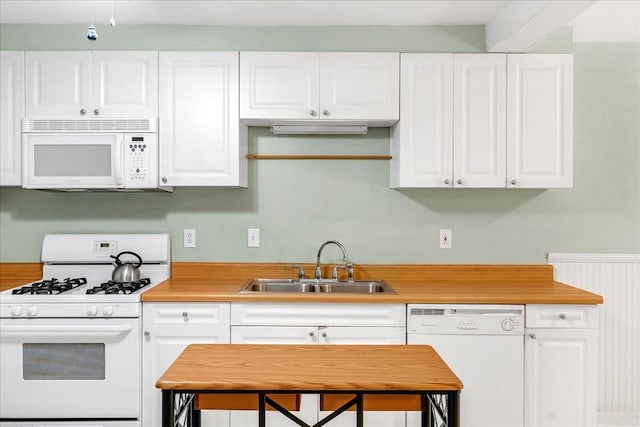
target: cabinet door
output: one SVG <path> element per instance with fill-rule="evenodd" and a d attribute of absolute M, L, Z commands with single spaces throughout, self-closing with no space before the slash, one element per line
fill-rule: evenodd
<path fill-rule="evenodd" d="M 231 344 L 316 344 L 318 340 L 318 327 L 272 326 L 231 326 Z M 301 399 L 300 411 L 293 411 L 295 415 L 311 425 L 315 424 L 317 417 L 318 398 L 314 395 L 304 395 Z M 231 426 L 254 427 L 258 425 L 258 418 L 257 411 L 231 411 Z M 267 411 L 266 425 L 276 427 L 292 427 L 298 425 L 276 411 Z"/>
<path fill-rule="evenodd" d="M 160 52 L 160 150 L 159 154 L 161 185 L 178 186 L 247 186 L 246 151 L 246 127 L 240 125 L 237 112 L 238 106 L 238 52 Z"/>
<path fill-rule="evenodd" d="M 340 53 L 320 53 L 320 119 L 355 120 L 388 120 L 391 124 L 399 119 L 399 53 L 362 53 L 342 52 Z"/>
<path fill-rule="evenodd" d="M 229 326 L 145 326 L 143 344 L 143 390 L 142 427 L 156 427 L 161 425 L 161 392 L 154 387 L 157 380 L 184 349 L 187 345 L 195 343 L 210 344 L 228 344 L 230 341 Z M 229 418 L 228 411 L 202 411 L 202 425 L 211 425 L 220 426 L 229 425 Z"/>
<path fill-rule="evenodd" d="M 57 118 L 63 117 L 76 118 L 89 117 L 90 108 L 91 66 L 91 52 L 62 52 L 49 51 L 45 52 L 26 52 L 26 118 L 52 117 Z"/>
<path fill-rule="evenodd" d="M 158 117 L 158 52 L 141 52 L 129 51 L 127 52 L 92 52 L 92 73 L 91 110 L 89 115 L 93 117 L 128 117 Z"/>
<path fill-rule="evenodd" d="M 597 392 L 597 329 L 527 329 L 525 340 L 525 427 L 584 427 L 596 425 Z"/>
<path fill-rule="evenodd" d="M 454 59 L 454 122 L 453 131 L 454 187 L 505 187 L 506 177 L 506 54 L 455 54 Z"/>
<path fill-rule="evenodd" d="M 240 57 L 240 118 L 245 119 L 318 119 L 318 111 L 319 99 L 318 88 L 319 58 L 317 53 L 301 52 L 241 52 Z M 260 124 L 260 122 L 250 122 L 254 124 Z"/>
<path fill-rule="evenodd" d="M 21 122 L 25 112 L 24 101 L 25 97 L 24 72 L 24 53 L 20 51 L 1 51 L 0 56 L 0 186 L 21 186 Z"/>
<path fill-rule="evenodd" d="M 572 158 L 573 132 L 573 55 L 545 54 L 508 54 L 507 83 L 507 188 L 570 188 L 573 184 Z"/>
<path fill-rule="evenodd" d="M 391 147 L 390 182 L 392 188 L 409 187 L 452 187 L 453 154 L 452 149 L 453 105 L 453 54 L 414 54 L 401 54 L 401 94 L 400 121 L 391 130 Z"/>
<path fill-rule="evenodd" d="M 319 332 L 320 344 L 349 345 L 363 345 L 367 344 L 386 345 L 402 345 L 406 343 L 406 329 L 402 327 L 320 327 Z M 387 427 L 389 426 L 400 427 L 405 425 L 405 411 L 365 411 L 364 418 L 364 424 L 368 427 Z M 350 427 L 356 424 L 355 411 L 347 411 L 325 425 L 333 427 Z M 320 411 L 320 419 L 330 414 L 330 411 Z"/>

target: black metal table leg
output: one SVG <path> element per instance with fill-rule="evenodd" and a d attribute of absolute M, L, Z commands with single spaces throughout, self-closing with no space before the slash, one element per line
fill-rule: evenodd
<path fill-rule="evenodd" d="M 266 425 L 266 407 L 265 403 L 266 395 L 265 393 L 258 393 L 258 423 L 259 427 L 265 427 Z"/>
<path fill-rule="evenodd" d="M 356 396 L 356 426 L 359 427 L 363 427 L 364 425 L 364 421 L 363 394 L 361 393 L 357 393 Z"/>
<path fill-rule="evenodd" d="M 162 390 L 162 427 L 172 427 L 174 424 L 174 392 L 171 390 Z"/>
<path fill-rule="evenodd" d="M 459 391 L 452 391 L 447 393 L 447 415 L 448 427 L 460 427 L 460 416 L 459 395 L 460 395 Z"/>

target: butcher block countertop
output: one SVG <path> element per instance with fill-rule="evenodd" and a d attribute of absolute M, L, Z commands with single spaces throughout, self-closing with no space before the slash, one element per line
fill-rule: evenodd
<path fill-rule="evenodd" d="M 317 346 L 301 345 L 250 345 L 194 344 L 187 347 L 156 383 L 156 388 L 173 390 L 224 391 L 414 391 L 453 391 L 462 389 L 463 384 L 430 346 L 348 345 Z"/>
<path fill-rule="evenodd" d="M 146 302 L 286 302 L 309 303 L 335 302 L 356 303 L 462 303 L 487 304 L 603 304 L 602 296 L 553 280 L 553 267 L 548 265 L 355 265 L 355 280 L 384 280 L 394 288 L 397 294 L 384 294 L 288 293 L 239 293 L 240 288 L 251 278 L 295 278 L 297 270 L 290 268 L 294 264 L 266 263 L 189 263 L 177 262 L 172 264 L 172 278 L 144 293 L 142 299 Z M 315 264 L 302 264 L 308 277 L 313 273 Z M 332 265 L 323 265 L 323 277 L 331 277 Z"/>

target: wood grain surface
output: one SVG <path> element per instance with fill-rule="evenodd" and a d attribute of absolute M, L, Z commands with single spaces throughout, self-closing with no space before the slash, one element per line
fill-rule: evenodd
<path fill-rule="evenodd" d="M 378 345 L 252 345 L 193 344 L 187 347 L 158 380 L 155 386 L 161 389 L 201 391 L 299 391 L 317 392 L 338 391 L 344 392 L 355 391 L 379 392 L 390 391 L 449 391 L 462 389 L 462 383 L 431 346 Z"/>
<path fill-rule="evenodd" d="M 0 263 L 0 291 L 12 288 L 21 285 L 35 281 L 42 278 L 42 263 Z"/>

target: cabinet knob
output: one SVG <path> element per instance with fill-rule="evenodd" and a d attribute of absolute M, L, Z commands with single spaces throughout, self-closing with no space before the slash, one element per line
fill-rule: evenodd
<path fill-rule="evenodd" d="M 458 179 L 456 182 L 458 183 L 456 184 L 463 185 L 464 181 L 462 179 Z"/>
<path fill-rule="evenodd" d="M 532 339 L 536 339 L 536 335 L 534 333 L 530 333 L 529 335 L 528 333 L 529 338 Z"/>
<path fill-rule="evenodd" d="M 445 179 L 444 180 L 444 184 L 448 185 L 450 184 L 450 180 L 447 178 Z"/>
<path fill-rule="evenodd" d="M 558 316 L 561 320 L 565 320 L 567 318 L 566 314 L 562 313 Z"/>
<path fill-rule="evenodd" d="M 316 334 L 312 331 L 310 331 L 309 334 L 310 337 L 314 337 L 315 335 Z"/>
<path fill-rule="evenodd" d="M 186 320 L 187 320 L 189 315 L 188 312 L 187 313 L 186 311 L 182 313 L 183 318 Z"/>
<path fill-rule="evenodd" d="M 80 112 L 81 115 L 86 115 L 86 109 L 81 109 Z"/>
<path fill-rule="evenodd" d="M 161 179 L 162 183 L 167 183 L 167 179 L 166 177 L 162 177 Z"/>
<path fill-rule="evenodd" d="M 322 112 L 323 115 L 325 116 L 329 116 L 330 114 L 329 110 L 324 109 Z"/>
<path fill-rule="evenodd" d="M 512 186 L 513 185 L 515 186 L 517 183 L 518 182 L 514 179 L 513 178 L 510 182 Z"/>
<path fill-rule="evenodd" d="M 150 332 L 148 331 L 144 331 L 144 336 L 148 338 L 149 336 L 150 338 Z"/>
<path fill-rule="evenodd" d="M 100 114 L 100 110 L 98 109 L 94 109 L 93 112 L 94 115 L 97 116 Z"/>
<path fill-rule="evenodd" d="M 321 336 L 324 338 L 327 338 L 327 333 L 326 332 L 322 332 Z"/>
<path fill-rule="evenodd" d="M 314 117 L 317 116 L 317 111 L 313 110 L 310 110 L 309 114 Z"/>

